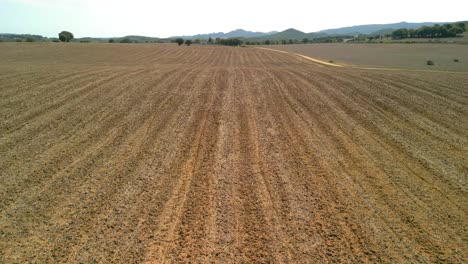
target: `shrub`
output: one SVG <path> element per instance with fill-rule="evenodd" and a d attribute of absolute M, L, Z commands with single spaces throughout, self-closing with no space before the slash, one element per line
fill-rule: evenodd
<path fill-rule="evenodd" d="M 67 31 L 63 31 L 59 33 L 59 40 L 63 42 L 70 42 L 74 37 L 74 35 L 70 32 Z"/>
<path fill-rule="evenodd" d="M 177 38 L 175 41 L 179 46 L 183 44 L 184 42 L 185 41 L 181 38 Z"/>
<path fill-rule="evenodd" d="M 109 39 L 108 42 L 110 43 L 114 43 L 116 41 L 113 39 Z"/>
<path fill-rule="evenodd" d="M 238 46 L 242 45 L 242 41 L 240 39 L 234 38 L 231 38 L 227 39 L 220 39 L 219 42 L 216 43 L 220 45 L 231 46 Z"/>
<path fill-rule="evenodd" d="M 32 38 L 26 38 L 25 41 L 28 42 L 34 42 L 34 39 Z"/>
<path fill-rule="evenodd" d="M 452 60 L 457 63 L 460 61 L 457 59 Z"/>
<path fill-rule="evenodd" d="M 434 63 L 432 60 L 428 60 L 427 63 L 427 65 L 431 66 L 435 64 Z"/>

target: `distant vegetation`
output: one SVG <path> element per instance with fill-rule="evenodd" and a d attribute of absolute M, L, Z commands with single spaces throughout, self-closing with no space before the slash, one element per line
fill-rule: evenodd
<path fill-rule="evenodd" d="M 391 35 L 393 39 L 418 38 L 438 38 L 455 37 L 459 34 L 465 33 L 466 29 L 466 25 L 462 22 L 458 22 L 460 23 L 446 24 L 442 25 L 436 24 L 432 27 L 426 26 L 421 27 L 417 29 L 411 29 L 403 28 L 393 31 Z"/>
<path fill-rule="evenodd" d="M 128 38 L 123 38 L 118 42 L 123 43 L 132 43 L 132 41 Z"/>
<path fill-rule="evenodd" d="M 215 43 L 219 45 L 234 46 L 239 46 L 243 44 L 243 41 L 240 39 L 236 38 L 226 39 L 216 38 Z"/>
<path fill-rule="evenodd" d="M 49 38 L 36 35 L 6 34 L 0 34 L 0 41 L 5 42 L 56 42 L 60 41 L 67 42 L 75 42 L 86 43 L 90 42 L 109 43 L 176 43 L 180 45 L 184 44 L 186 40 L 192 40 L 191 44 L 239 46 L 244 45 L 280 45 L 297 44 L 320 43 L 338 43 L 343 42 L 366 43 L 391 43 L 436 42 L 440 43 L 444 42 L 468 44 L 468 34 L 463 34 L 468 26 L 464 22 L 448 23 L 441 25 L 432 22 L 422 23 L 409 23 L 404 22 L 400 23 L 376 25 L 365 25 L 326 30 L 318 32 L 307 33 L 292 28 L 279 32 L 274 31 L 265 33 L 247 31 L 239 29 L 226 33 L 218 33 L 204 34 L 166 38 L 159 38 L 140 36 L 129 36 L 109 38 L 99 38 L 91 37 L 75 38 L 71 32 L 64 31 L 59 34 L 58 38 Z M 440 38 L 459 37 L 458 38 L 445 41 Z M 419 39 L 405 40 L 408 38 L 417 38 Z"/>
<path fill-rule="evenodd" d="M 284 45 L 297 44 L 320 43 L 338 43 L 346 41 L 344 40 L 349 40 L 353 38 L 353 36 L 330 36 L 326 37 L 322 37 L 313 39 L 306 38 L 300 39 L 294 39 L 292 38 L 288 39 L 284 39 L 274 40 L 268 39 L 260 40 L 256 39 L 232 38 L 224 39 L 219 37 L 213 40 L 210 36 L 208 40 L 204 39 L 198 39 L 192 40 L 191 44 L 214 45 L 234 46 L 251 45 Z M 185 40 L 182 38 L 177 38 L 172 40 L 173 43 L 177 43 L 179 46 L 185 43 L 186 44 L 189 39 Z"/>
<path fill-rule="evenodd" d="M 50 39 L 39 35 L 21 34 L 0 34 L 0 42 L 47 42 L 52 40 Z"/>
<path fill-rule="evenodd" d="M 387 34 L 385 33 L 391 34 L 392 31 L 400 28 L 415 29 L 419 28 L 423 26 L 434 26 L 435 22 L 412 23 L 404 22 L 398 22 L 400 23 L 381 24 L 377 24 L 359 25 L 355 26 L 345 27 L 334 29 L 329 29 L 320 31 L 317 33 L 323 33 L 329 35 L 335 36 L 340 35 L 379 35 L 382 33 Z"/>
<path fill-rule="evenodd" d="M 63 42 L 70 42 L 72 39 L 73 41 L 74 35 L 70 32 L 67 31 L 63 31 L 59 33 L 59 40 Z"/>
<path fill-rule="evenodd" d="M 183 44 L 184 43 L 184 39 L 182 38 L 178 38 L 176 39 L 175 40 L 175 44 L 176 42 L 179 46 Z"/>

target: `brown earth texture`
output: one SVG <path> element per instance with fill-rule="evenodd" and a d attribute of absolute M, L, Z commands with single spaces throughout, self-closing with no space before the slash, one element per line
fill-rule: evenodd
<path fill-rule="evenodd" d="M 206 46 L 184 46 L 152 44 L 50 44 L 2 43 L 0 47 L 0 263 L 303 263 L 466 263 L 468 259 L 467 183 L 468 163 L 468 74 L 432 73 L 404 71 L 374 71 L 324 66 L 294 55 L 259 49 Z"/>

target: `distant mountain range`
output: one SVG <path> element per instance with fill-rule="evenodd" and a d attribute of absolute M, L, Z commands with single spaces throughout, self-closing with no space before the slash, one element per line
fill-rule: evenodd
<path fill-rule="evenodd" d="M 295 29 L 291 28 L 281 32 L 276 31 L 268 32 L 254 32 L 241 29 L 234 30 L 227 33 L 219 32 L 215 33 L 192 35 L 194 36 L 176 36 L 171 38 L 197 39 L 208 39 L 210 36 L 212 39 L 221 38 L 227 39 L 228 38 L 240 38 L 247 39 L 264 40 L 268 39 L 272 40 L 291 39 L 289 38 L 296 39 L 300 39 L 310 37 L 310 34 L 305 33 Z"/>
<path fill-rule="evenodd" d="M 267 32 L 256 32 L 248 31 L 241 29 L 237 29 L 226 33 L 220 32 L 219 32 L 204 34 L 200 34 L 189 36 L 180 36 L 170 37 L 172 38 L 176 38 L 180 37 L 186 39 L 208 39 L 210 36 L 212 39 L 219 38 L 254 38 L 266 36 L 278 33 L 277 31 Z"/>
<path fill-rule="evenodd" d="M 309 39 L 313 39 L 328 36 L 327 34 L 321 33 L 306 33 L 293 28 L 291 28 L 284 31 L 260 37 L 254 38 L 249 38 L 250 40 L 257 41 L 264 41 L 268 39 L 269 40 L 275 41 L 282 40 L 287 40 L 291 39 L 296 40 L 301 40 L 306 38 Z"/>
<path fill-rule="evenodd" d="M 415 29 L 419 28 L 423 26 L 432 26 L 435 24 L 444 24 L 448 22 L 427 22 L 417 23 L 399 22 L 401 23 L 381 24 L 377 24 L 361 25 L 332 29 L 322 30 L 317 33 L 323 33 L 329 35 L 345 35 L 368 34 L 373 34 L 379 31 L 388 32 L 390 29 L 390 32 L 397 29 L 404 28 L 411 29 Z"/>
<path fill-rule="evenodd" d="M 388 34 L 397 29 L 402 28 L 408 28 L 415 29 L 424 26 L 432 26 L 437 23 L 442 24 L 447 22 L 429 22 L 417 23 L 399 22 L 401 23 L 360 25 L 333 29 L 329 29 L 310 33 L 303 32 L 292 28 L 279 32 L 275 31 L 269 32 L 256 32 L 238 29 L 225 33 L 219 32 L 204 34 L 200 34 L 189 36 L 176 36 L 169 38 L 163 38 L 139 36 L 127 36 L 113 39 L 117 42 L 124 39 L 133 42 L 168 42 L 172 39 L 180 37 L 187 39 L 202 39 L 207 40 L 210 36 L 212 39 L 221 38 L 241 38 L 254 41 L 276 40 L 301 40 L 305 38 L 313 39 L 330 36 L 345 35 L 349 36 L 353 35 L 364 34 L 371 35 Z M 26 41 L 27 39 L 37 41 L 47 41 L 56 40 L 56 38 L 47 38 L 36 35 L 14 34 L 0 34 L 0 41 L 12 41 L 21 40 Z M 86 37 L 74 39 L 74 42 L 107 42 L 111 38 L 92 38 Z"/>
<path fill-rule="evenodd" d="M 322 37 L 340 35 L 376 34 L 387 34 L 392 32 L 393 30 L 401 28 L 415 29 L 424 26 L 432 26 L 437 23 L 442 24 L 447 22 L 427 22 L 417 23 L 399 22 L 401 23 L 381 24 L 360 25 L 340 28 L 323 30 L 321 31 L 309 33 L 303 32 L 293 28 L 291 28 L 281 32 L 274 31 L 270 32 L 255 32 L 239 29 L 225 33 L 222 32 L 206 34 L 201 34 L 190 36 L 177 36 L 188 39 L 207 39 L 210 37 L 214 39 L 217 38 L 240 38 L 260 40 L 264 40 L 268 39 L 273 40 L 303 39 L 305 38 L 312 39 Z"/>

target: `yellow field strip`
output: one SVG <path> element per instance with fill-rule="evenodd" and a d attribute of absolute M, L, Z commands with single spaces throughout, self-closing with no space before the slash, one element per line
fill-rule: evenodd
<path fill-rule="evenodd" d="M 293 53 L 296 55 L 306 59 L 315 62 L 325 65 L 335 67 L 344 67 L 343 65 L 335 64 L 336 63 L 326 62 L 321 60 L 315 59 L 304 55 Z"/>
<path fill-rule="evenodd" d="M 329 66 L 336 67 L 344 67 L 344 66 L 337 64 L 324 61 L 313 58 L 303 55 L 300 54 L 283 51 L 267 48 L 262 47 L 258 47 L 256 48 L 267 50 L 284 53 L 286 54 L 290 54 L 298 56 L 308 60 L 310 60 L 317 63 Z"/>
<path fill-rule="evenodd" d="M 278 50 L 268 48 L 260 47 L 256 47 L 254 48 L 260 49 L 273 51 L 287 54 L 291 54 L 290 52 Z"/>
<path fill-rule="evenodd" d="M 437 70 L 421 70 L 415 69 L 393 68 L 384 68 L 364 67 L 360 67 L 352 65 L 342 65 L 334 63 L 324 61 L 303 55 L 301 54 L 284 51 L 267 48 L 261 47 L 257 47 L 255 48 L 273 51 L 298 56 L 303 58 L 323 65 L 335 67 L 349 68 L 367 70 L 372 70 L 393 71 L 409 71 L 418 72 L 439 73 L 445 73 L 464 74 L 468 74 L 468 72 L 447 71 Z"/>

